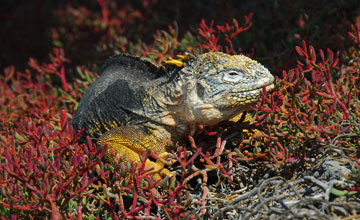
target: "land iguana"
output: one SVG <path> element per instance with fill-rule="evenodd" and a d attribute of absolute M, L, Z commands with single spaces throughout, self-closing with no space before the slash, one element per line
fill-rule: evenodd
<path fill-rule="evenodd" d="M 106 157 L 112 161 L 112 156 L 124 156 L 125 161 L 140 162 L 139 153 L 150 149 L 161 158 L 167 159 L 168 141 L 178 142 L 193 131 L 197 125 L 213 125 L 230 119 L 244 111 L 259 98 L 263 85 L 268 90 L 272 90 L 274 78 L 267 69 L 256 61 L 242 55 L 230 55 L 218 52 L 211 52 L 196 56 L 191 55 L 179 56 L 175 59 L 168 60 L 163 65 L 157 66 L 143 59 L 123 54 L 113 56 L 106 60 L 96 81 L 90 85 L 80 102 L 71 123 L 76 130 L 84 129 L 83 136 L 89 135 L 100 143 L 108 145 Z M 147 160 L 145 164 L 146 169 L 153 168 L 153 178 L 157 180 L 164 176 L 172 176 L 169 170 L 164 168 L 164 164 L 159 160 L 155 162 Z"/>

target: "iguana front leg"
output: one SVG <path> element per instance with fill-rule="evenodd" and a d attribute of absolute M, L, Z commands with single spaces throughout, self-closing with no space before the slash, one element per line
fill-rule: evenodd
<path fill-rule="evenodd" d="M 108 145 L 108 149 L 105 156 L 109 161 L 114 161 L 114 152 L 116 157 L 124 156 L 124 162 L 134 162 L 137 166 L 140 161 L 139 153 L 145 152 L 146 150 L 151 149 L 155 153 L 159 155 L 162 159 L 166 158 L 167 153 L 165 149 L 166 145 L 166 141 L 162 138 L 155 136 L 155 134 L 148 131 L 144 127 L 135 125 L 129 126 L 123 126 L 111 129 L 111 130 L 103 134 L 99 139 L 99 143 Z M 164 164 L 160 159 L 155 162 L 151 161 L 148 159 L 145 163 L 145 169 L 149 169 L 153 168 L 151 173 L 151 177 L 156 181 L 162 179 L 162 177 L 167 176 L 171 177 L 173 175 L 168 169 L 164 168 Z"/>

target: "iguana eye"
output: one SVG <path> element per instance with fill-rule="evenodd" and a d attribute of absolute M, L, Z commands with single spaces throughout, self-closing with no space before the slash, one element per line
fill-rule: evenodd
<path fill-rule="evenodd" d="M 226 81 L 233 82 L 237 82 L 242 79 L 243 75 L 241 72 L 235 71 L 227 71 L 229 72 L 225 72 L 223 76 L 223 79 Z"/>

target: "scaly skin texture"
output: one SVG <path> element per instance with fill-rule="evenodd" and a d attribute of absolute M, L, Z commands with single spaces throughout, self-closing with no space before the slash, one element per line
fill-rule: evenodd
<path fill-rule="evenodd" d="M 146 60 L 122 54 L 111 57 L 107 60 L 102 68 L 100 77 L 93 83 L 85 93 L 71 122 L 76 130 L 84 129 L 83 136 L 88 135 L 101 143 L 108 145 L 107 158 L 112 161 L 114 156 L 124 156 L 126 161 L 140 162 L 138 153 L 151 149 L 155 153 L 166 160 L 166 152 L 169 152 L 167 141 L 179 142 L 185 136 L 194 132 L 196 125 L 213 125 L 232 118 L 238 115 L 245 110 L 259 98 L 263 85 L 268 90 L 272 90 L 274 78 L 267 69 L 256 61 L 241 55 L 230 55 L 218 52 L 213 52 L 195 56 L 190 55 L 178 56 L 178 59 L 166 61 L 163 66 L 156 66 Z M 170 176 L 173 175 L 165 168 L 161 162 L 154 162 L 147 160 L 145 168 L 154 168 L 152 177 L 156 180 L 165 175 Z"/>

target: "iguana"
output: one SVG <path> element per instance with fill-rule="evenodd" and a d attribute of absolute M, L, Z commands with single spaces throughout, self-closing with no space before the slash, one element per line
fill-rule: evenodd
<path fill-rule="evenodd" d="M 259 98 L 263 85 L 268 90 L 272 90 L 274 78 L 267 69 L 256 61 L 242 55 L 233 55 L 217 52 L 211 52 L 196 56 L 190 55 L 179 56 L 175 59 L 171 59 L 159 66 L 140 58 L 123 54 L 113 56 L 106 60 L 96 81 L 92 83 L 81 99 L 71 123 L 76 130 L 84 129 L 83 136 L 88 135 L 100 143 L 109 145 L 106 156 L 111 160 L 115 151 L 116 156 L 124 156 L 125 161 L 140 162 L 139 153 L 150 149 L 162 158 L 166 158 L 168 150 L 168 141 L 177 142 L 195 130 L 196 125 L 213 125 L 232 118 L 245 110 Z M 145 168 L 153 168 L 153 179 L 159 179 L 165 175 L 172 176 L 169 170 L 163 168 L 164 164 L 159 161 L 155 162 L 148 160 Z"/>

